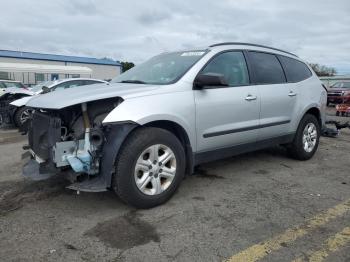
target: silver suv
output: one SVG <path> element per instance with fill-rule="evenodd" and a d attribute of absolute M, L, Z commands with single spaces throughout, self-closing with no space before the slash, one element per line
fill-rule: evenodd
<path fill-rule="evenodd" d="M 69 90 L 62 90 L 32 98 L 26 105 L 35 109 L 29 130 L 29 147 L 32 158 L 23 168 L 24 175 L 39 179 L 63 171 L 75 179 L 69 187 L 74 190 L 95 192 L 113 189 L 123 201 L 139 208 L 148 208 L 164 203 L 172 196 L 186 174 L 192 174 L 195 166 L 205 162 L 276 145 L 284 145 L 293 157 L 300 160 L 310 159 L 317 150 L 321 128 L 325 121 L 326 91 L 312 69 L 295 55 L 278 49 L 258 45 L 241 43 L 221 43 L 202 49 L 165 53 L 159 55 L 115 78 L 112 83 L 80 87 Z"/>

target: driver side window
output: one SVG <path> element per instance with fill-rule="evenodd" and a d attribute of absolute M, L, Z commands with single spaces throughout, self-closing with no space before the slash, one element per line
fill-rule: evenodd
<path fill-rule="evenodd" d="M 240 51 L 231 51 L 229 52 L 225 52 L 218 55 L 213 58 L 205 67 L 202 71 L 202 73 L 213 73 L 222 74 L 225 78 L 229 86 L 236 86 L 249 85 L 249 76 L 245 59 L 243 53 Z"/>

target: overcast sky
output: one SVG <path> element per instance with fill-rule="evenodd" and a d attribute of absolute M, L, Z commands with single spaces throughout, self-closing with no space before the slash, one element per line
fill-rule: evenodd
<path fill-rule="evenodd" d="M 206 46 L 217 42 L 230 41 L 249 42 L 268 45 L 293 52 L 307 61 L 335 67 L 340 74 L 346 73 L 350 74 L 350 0 L 344 0 L 295 0 L 291 1 L 271 0 L 178 0 L 174 1 L 166 0 L 128 1 L 108 0 L 2 0 L 0 20 L 0 49 L 4 49 L 99 57 L 108 57 L 118 60 L 139 63 L 160 52 Z"/>

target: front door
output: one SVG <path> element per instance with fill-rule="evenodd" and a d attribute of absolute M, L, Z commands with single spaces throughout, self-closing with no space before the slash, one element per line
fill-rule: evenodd
<path fill-rule="evenodd" d="M 247 143 L 255 143 L 257 136 L 257 128 L 259 125 L 259 117 L 260 101 L 257 87 L 249 85 L 249 76 L 244 55 L 241 51 L 228 51 L 217 55 L 208 63 L 202 71 L 202 73 L 215 73 L 222 74 L 226 79 L 229 85 L 228 87 L 212 87 L 194 91 L 196 110 L 197 153 L 225 148 Z"/>

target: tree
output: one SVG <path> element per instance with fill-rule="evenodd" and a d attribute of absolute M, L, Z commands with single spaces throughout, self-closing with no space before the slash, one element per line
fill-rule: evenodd
<path fill-rule="evenodd" d="M 337 73 L 336 69 L 332 67 L 328 67 L 324 65 L 320 65 L 316 63 L 312 63 L 308 64 L 310 65 L 317 75 L 318 76 L 333 76 Z"/>
<path fill-rule="evenodd" d="M 122 66 L 122 72 L 124 72 L 130 69 L 135 66 L 134 63 L 130 62 L 121 62 Z"/>

